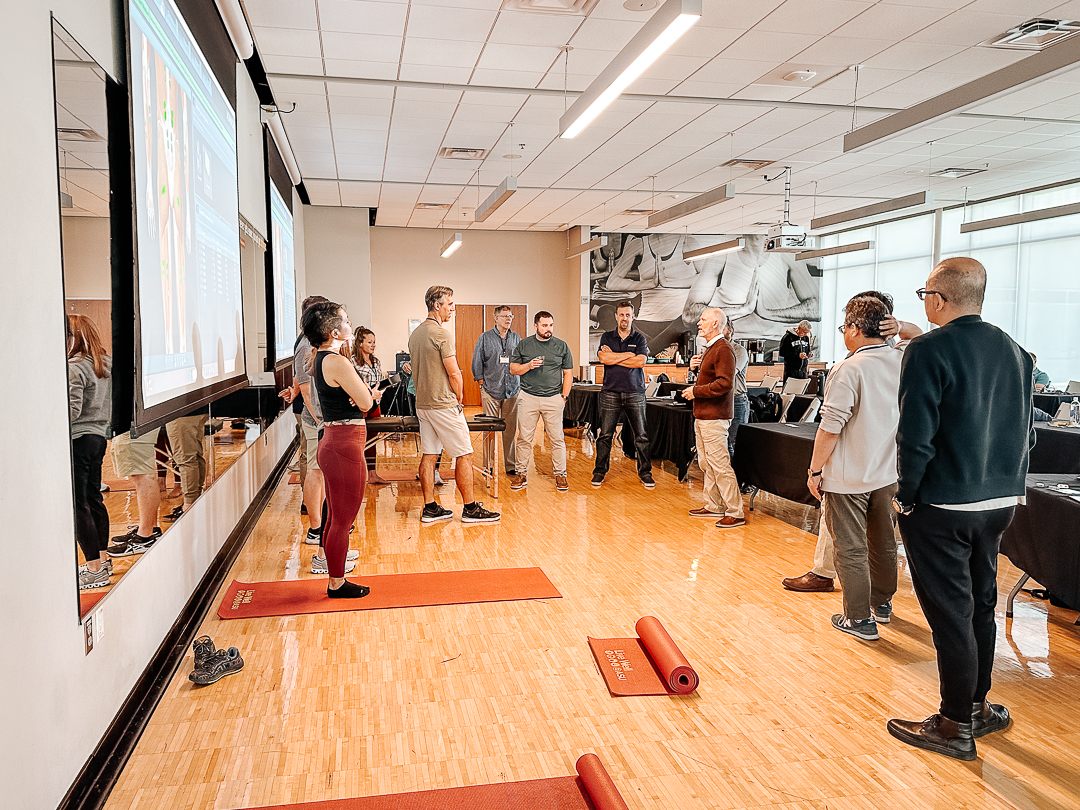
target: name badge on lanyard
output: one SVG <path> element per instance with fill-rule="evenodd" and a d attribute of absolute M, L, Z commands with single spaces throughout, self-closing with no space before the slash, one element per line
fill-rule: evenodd
<path fill-rule="evenodd" d="M 499 358 L 499 362 L 503 364 L 510 364 L 510 357 L 507 353 L 503 353 Z"/>

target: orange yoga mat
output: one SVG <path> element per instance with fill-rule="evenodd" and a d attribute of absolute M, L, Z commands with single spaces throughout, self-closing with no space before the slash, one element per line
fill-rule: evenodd
<path fill-rule="evenodd" d="M 231 619 L 349 611 L 533 599 L 562 598 L 540 567 L 522 568 L 437 572 L 349 577 L 352 581 L 369 586 L 372 593 L 361 599 L 331 599 L 326 596 L 327 578 L 249 583 L 232 581 L 219 607 L 218 614 L 221 619 Z"/>
<path fill-rule="evenodd" d="M 590 753 L 579 758 L 576 767 L 578 775 L 505 783 L 451 788 L 376 796 L 271 806 L 255 810 L 628 810 L 627 806 L 597 755 Z"/>
<path fill-rule="evenodd" d="M 80 616 L 85 616 L 105 596 L 109 593 L 109 589 L 94 589 L 96 590 L 81 591 L 79 595 L 80 607 Z"/>
<path fill-rule="evenodd" d="M 699 678 L 677 645 L 657 618 L 645 615 L 635 625 L 639 638 L 596 639 L 589 637 L 588 642 L 609 691 L 615 696 L 680 695 L 690 694 L 698 688 Z"/>

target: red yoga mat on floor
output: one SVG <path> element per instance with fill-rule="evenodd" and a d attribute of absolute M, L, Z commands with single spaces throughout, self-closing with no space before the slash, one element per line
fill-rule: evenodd
<path fill-rule="evenodd" d="M 85 616 L 94 607 L 109 593 L 109 589 L 96 589 L 87 591 L 80 591 L 79 597 L 80 605 L 80 616 Z"/>
<path fill-rule="evenodd" d="M 628 810 L 627 806 L 597 755 L 590 753 L 579 758 L 576 767 L 578 775 L 486 785 L 471 786 L 376 796 L 271 806 L 254 810 Z"/>
<path fill-rule="evenodd" d="M 609 691 L 615 696 L 682 695 L 690 694 L 698 688 L 699 678 L 677 645 L 657 618 L 646 615 L 637 622 L 635 628 L 639 638 L 596 639 L 589 637 L 588 642 Z"/>
<path fill-rule="evenodd" d="M 233 580 L 218 609 L 218 616 L 223 620 L 233 619 L 364 610 L 534 599 L 562 598 L 540 567 L 522 568 L 437 572 L 349 577 L 354 581 L 372 588 L 369 596 L 357 599 L 329 599 L 326 593 L 328 580 L 324 577 L 300 580 L 247 583 Z"/>
<path fill-rule="evenodd" d="M 294 485 L 301 483 L 300 474 L 298 473 L 291 473 L 289 480 L 289 484 Z"/>

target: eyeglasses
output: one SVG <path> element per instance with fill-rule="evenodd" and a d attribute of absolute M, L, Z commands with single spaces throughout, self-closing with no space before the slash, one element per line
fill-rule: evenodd
<path fill-rule="evenodd" d="M 838 327 L 838 331 L 842 334 L 846 331 L 846 329 L 850 324 L 845 324 L 843 325 Z"/>
<path fill-rule="evenodd" d="M 947 302 L 948 300 L 943 294 L 937 291 L 924 288 L 921 288 L 915 291 L 916 294 L 920 300 L 925 300 L 926 295 L 937 295 L 941 298 L 942 302 Z"/>

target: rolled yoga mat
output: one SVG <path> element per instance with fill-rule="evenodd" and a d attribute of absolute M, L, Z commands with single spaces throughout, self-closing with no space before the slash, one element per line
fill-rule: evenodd
<path fill-rule="evenodd" d="M 372 588 L 368 596 L 356 599 L 329 599 L 326 593 L 328 581 L 326 577 L 299 580 L 246 583 L 234 580 L 228 588 L 218 610 L 218 616 L 223 620 L 318 613 L 535 599 L 562 598 L 540 567 L 520 568 L 361 576 L 351 575 L 349 579 Z"/>
<path fill-rule="evenodd" d="M 699 677 L 659 620 L 651 616 L 644 616 L 635 625 L 639 638 L 596 639 L 589 637 L 588 642 L 609 691 L 615 696 L 686 695 L 695 691 L 699 684 Z"/>
<path fill-rule="evenodd" d="M 576 765 L 578 776 L 571 776 L 365 797 L 269 806 L 254 810 L 628 810 L 627 806 L 598 757 L 590 752 L 579 758 Z"/>

